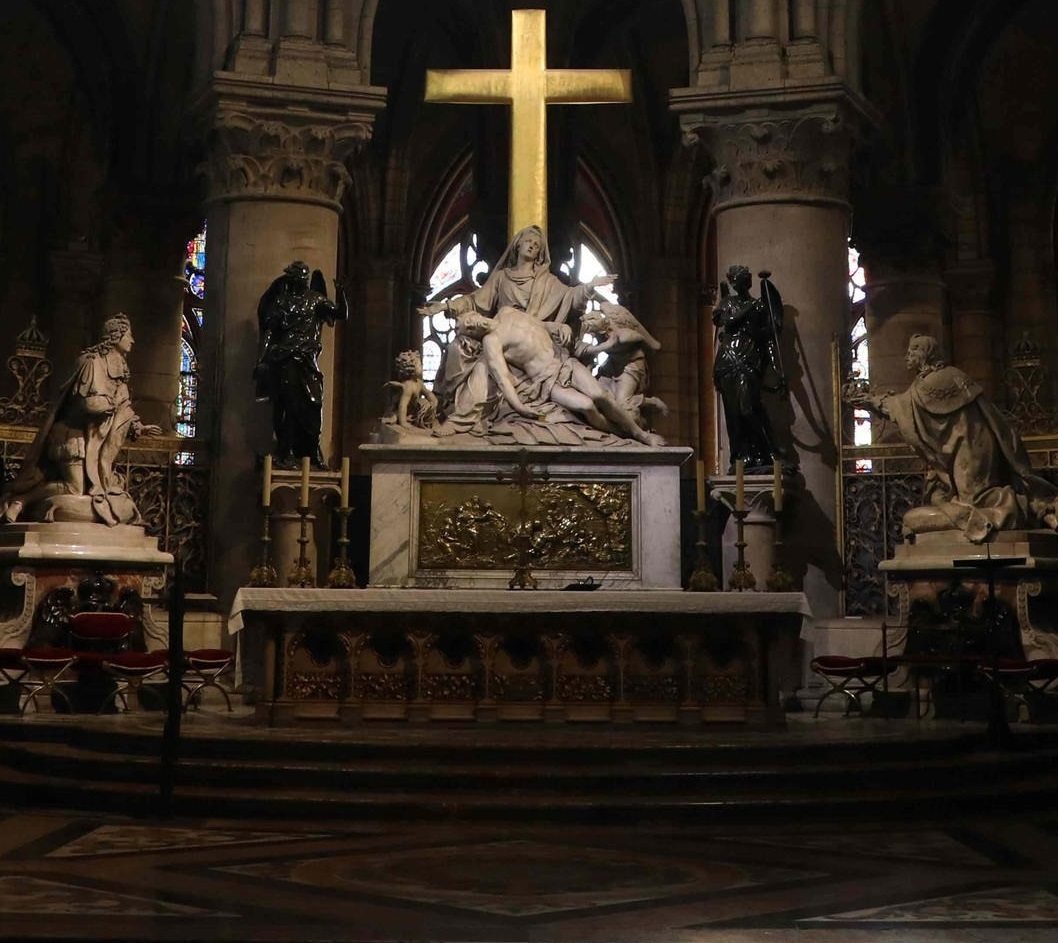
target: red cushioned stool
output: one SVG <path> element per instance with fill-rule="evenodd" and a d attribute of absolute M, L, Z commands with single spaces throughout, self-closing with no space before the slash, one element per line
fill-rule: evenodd
<path fill-rule="evenodd" d="M 115 681 L 114 690 L 103 700 L 98 712 L 102 712 L 110 703 L 117 704 L 117 698 L 121 699 L 124 711 L 135 710 L 140 704 L 140 694 L 146 682 L 162 680 L 166 675 L 169 664 L 169 657 L 167 649 L 148 652 L 124 652 L 106 656 L 101 663 L 102 670 Z"/>
<path fill-rule="evenodd" d="M 226 650 L 218 649 L 197 649 L 185 653 L 185 671 L 183 685 L 185 689 L 184 709 L 199 706 L 200 692 L 206 688 L 216 688 L 223 696 L 229 712 L 233 709 L 228 692 L 218 683 L 220 678 L 233 671 L 235 659 L 234 653 Z"/>
<path fill-rule="evenodd" d="M 886 677 L 896 671 L 896 665 L 879 657 L 858 657 L 835 655 L 821 655 L 813 658 L 810 664 L 811 670 L 822 678 L 830 687 L 818 701 L 813 717 L 818 717 L 822 705 L 831 695 L 840 694 L 846 698 L 845 717 L 854 708 L 862 714 L 863 708 L 861 697 L 866 693 L 873 694 Z"/>

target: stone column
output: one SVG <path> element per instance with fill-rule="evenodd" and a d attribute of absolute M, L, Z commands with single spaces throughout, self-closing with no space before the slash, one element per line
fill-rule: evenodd
<path fill-rule="evenodd" d="M 951 309 L 952 343 L 950 359 L 981 384 L 986 396 L 994 401 L 1002 395 L 1001 381 L 1007 346 L 1004 341 L 1002 317 L 992 304 L 995 284 L 995 267 L 989 259 L 958 263 L 944 272 Z"/>
<path fill-rule="evenodd" d="M 712 36 L 712 45 L 701 54 L 698 66 L 698 82 L 702 87 L 721 88 L 727 86 L 730 76 L 730 66 L 733 49 L 730 28 L 730 0 L 714 0 L 713 7 Z"/>
<path fill-rule="evenodd" d="M 745 39 L 776 39 L 778 30 L 778 18 L 775 0 L 750 0 L 744 5 L 747 12 Z"/>
<path fill-rule="evenodd" d="M 947 356 L 951 353 L 946 325 L 946 286 L 938 275 L 925 271 L 887 271 L 883 268 L 878 277 L 874 276 L 869 260 L 864 260 L 867 279 L 865 291 L 865 319 L 868 335 L 870 380 L 871 386 L 883 390 L 903 390 L 911 379 L 904 361 L 910 336 L 916 333 L 931 334 L 941 341 Z"/>
<path fill-rule="evenodd" d="M 730 86 L 732 90 L 738 89 L 745 90 L 777 87 L 783 82 L 783 59 L 778 37 L 778 13 L 776 0 L 743 0 L 736 6 L 743 17 L 740 41 L 734 46 L 730 72 Z"/>
<path fill-rule="evenodd" d="M 235 71 L 250 76 L 264 76 L 269 74 L 272 62 L 272 44 L 268 36 L 268 12 L 266 0 L 244 0 L 245 4 L 243 11 L 243 28 L 234 43 L 231 56 L 231 68 Z"/>
<path fill-rule="evenodd" d="M 337 260 L 338 216 L 347 182 L 346 157 L 370 138 L 372 120 L 384 101 L 382 89 L 358 89 L 350 93 L 321 93 L 278 100 L 274 89 L 216 76 L 208 115 L 213 132 L 209 160 L 209 317 L 204 327 L 203 387 L 200 410 L 202 428 L 212 430 L 215 457 L 211 502 L 212 578 L 222 605 L 227 605 L 254 562 L 261 521 L 257 507 L 261 484 L 255 458 L 271 449 L 272 431 L 269 403 L 255 403 L 252 373 L 259 346 L 257 307 L 262 293 L 294 258 L 323 271 L 331 298 Z M 334 330 L 325 327 L 320 367 L 325 377 L 324 420 L 322 442 L 325 460 L 334 458 Z"/>
<path fill-rule="evenodd" d="M 649 355 L 651 371 L 649 393 L 662 399 L 669 408 L 669 415 L 658 420 L 657 429 L 670 442 L 695 442 L 697 437 L 697 413 L 699 406 L 695 392 L 699 387 L 698 377 L 703 365 L 698 363 L 696 345 L 692 340 L 697 334 L 699 286 L 694 274 L 694 265 L 691 260 L 671 257 L 655 258 L 647 268 L 642 288 L 635 300 L 628 303 L 630 308 L 661 344 L 661 349 Z M 685 475 L 695 473 L 692 464 L 682 470 Z M 679 312 L 678 318 L 672 318 L 671 312 Z M 672 425 L 677 419 L 681 422 L 679 427 Z"/>
<path fill-rule="evenodd" d="M 194 231 L 194 223 L 175 231 L 169 226 L 162 232 L 157 227 L 158 212 L 147 206 L 118 237 L 109 255 L 102 301 L 102 319 L 122 311 L 130 318 L 136 343 L 129 359 L 132 378 L 131 384 L 134 406 L 142 421 L 159 425 L 167 435 L 174 431 L 174 407 L 179 390 L 182 315 L 186 283 L 183 274 L 184 246 Z"/>
<path fill-rule="evenodd" d="M 393 364 L 396 353 L 411 346 L 419 347 L 419 342 L 410 343 L 404 334 L 398 334 L 411 319 L 405 315 L 413 301 L 404 289 L 404 262 L 391 256 L 360 261 L 355 278 L 358 288 L 358 305 L 363 315 L 351 320 L 345 340 L 346 361 L 355 365 L 355 380 L 345 388 L 343 447 L 357 473 L 370 475 L 370 465 L 362 462 L 357 447 L 375 433 L 385 409 L 387 398 L 385 383 L 393 378 Z M 368 318 L 368 312 L 378 314 Z"/>
<path fill-rule="evenodd" d="M 280 13 L 280 36 L 275 45 L 274 74 L 277 82 L 291 85 L 326 89 L 329 77 L 325 49 L 322 43 L 317 42 L 318 0 L 284 0 Z"/>
<path fill-rule="evenodd" d="M 817 38 L 816 0 L 793 0 L 792 38 L 796 40 L 803 40 Z"/>
<path fill-rule="evenodd" d="M 866 278 L 864 314 L 868 333 L 870 377 L 872 388 L 901 390 L 907 387 L 910 379 L 905 362 L 908 339 L 913 333 L 929 333 L 940 340 L 949 359 L 951 354 L 947 290 L 939 268 L 944 246 L 937 225 L 939 203 L 937 194 L 927 188 L 911 187 L 885 187 L 866 192 L 858 203 L 854 240 Z"/>
<path fill-rule="evenodd" d="M 712 177 L 720 273 L 737 263 L 749 266 L 754 275 L 754 295 L 759 291 L 758 272 L 767 268 L 783 298 L 785 322 L 781 348 L 791 392 L 788 402 L 768 397 L 777 437 L 800 467 L 805 495 L 791 510 L 786 536 L 789 559 L 797 561 L 800 572 L 796 572 L 818 618 L 836 614 L 842 575 L 835 524 L 838 495 L 833 343 L 844 332 L 847 318 L 847 244 L 850 213 L 847 201 L 849 147 L 853 126 L 865 116 L 866 105 L 839 86 L 826 84 L 793 101 L 779 93 L 760 92 L 750 101 L 725 95 L 679 90 L 673 93 L 674 109 L 687 112 L 682 125 L 694 137 L 705 135 L 717 165 Z M 721 469 L 727 468 L 727 442 L 723 441 Z"/>
<path fill-rule="evenodd" d="M 49 337 L 47 356 L 53 368 L 50 390 L 43 391 L 54 400 L 58 391 L 58 386 L 68 378 L 81 351 L 98 340 L 98 332 L 102 322 L 97 310 L 102 283 L 104 260 L 102 255 L 82 246 L 74 246 L 67 249 L 53 251 L 50 256 L 54 297 L 53 319 L 46 332 Z"/>

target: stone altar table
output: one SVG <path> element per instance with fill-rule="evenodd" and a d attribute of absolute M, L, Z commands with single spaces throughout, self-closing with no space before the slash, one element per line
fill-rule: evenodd
<path fill-rule="evenodd" d="M 679 591 L 518 591 L 272 589 L 244 587 L 237 592 L 227 626 L 233 635 L 256 633 L 266 642 L 265 674 L 257 716 L 270 723 L 322 718 L 346 722 L 372 719 L 431 720 L 492 720 L 781 724 L 784 718 L 777 694 L 785 640 L 792 644 L 811 614 L 803 593 L 687 593 Z"/>

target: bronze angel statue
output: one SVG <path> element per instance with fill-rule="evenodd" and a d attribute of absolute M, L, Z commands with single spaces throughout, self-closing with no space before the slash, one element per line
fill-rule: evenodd
<path fill-rule="evenodd" d="M 729 445 L 731 473 L 737 460 L 744 460 L 746 472 L 772 470 L 773 461 L 783 457 L 774 440 L 772 427 L 763 403 L 763 391 L 787 395 L 788 389 L 781 359 L 779 340 L 783 325 L 782 300 L 767 271 L 760 272 L 760 298 L 749 295 L 753 276 L 745 265 L 732 265 L 726 275 L 727 283 L 721 286 L 722 298 L 712 314 L 717 331 L 714 366 L 714 384 L 721 397 Z"/>
<path fill-rule="evenodd" d="M 254 371 L 257 399 L 271 401 L 277 467 L 291 468 L 307 455 L 318 469 L 324 467 L 321 445 L 323 398 L 323 377 L 318 365 L 323 325 L 347 320 L 348 310 L 343 281 L 335 279 L 336 300 L 328 300 L 325 282 L 321 270 L 310 271 L 303 261 L 293 261 L 261 296 L 258 308 L 260 351 Z"/>

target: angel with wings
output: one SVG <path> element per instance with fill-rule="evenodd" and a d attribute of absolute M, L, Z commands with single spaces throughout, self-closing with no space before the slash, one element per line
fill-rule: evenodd
<path fill-rule="evenodd" d="M 781 297 L 766 271 L 760 273 L 760 298 L 753 298 L 750 293 L 752 275 L 745 265 L 732 265 L 727 272 L 727 284 L 721 286 L 722 299 L 713 311 L 713 320 L 717 330 L 714 367 L 714 383 L 722 401 L 730 454 L 730 472 L 734 471 L 736 460 L 743 460 L 747 472 L 763 469 L 770 471 L 774 460 L 783 458 L 777 446 L 761 394 L 766 391 L 788 396 L 787 382 L 782 366 L 779 339 L 782 330 L 783 310 Z"/>
<path fill-rule="evenodd" d="M 294 468 L 302 457 L 308 456 L 316 467 L 325 468 L 320 443 L 321 439 L 324 383 L 317 361 L 322 348 L 321 335 L 324 324 L 332 325 L 349 317 L 343 282 L 335 278 L 336 301 L 328 300 L 326 284 L 320 270 L 311 271 L 303 261 L 293 261 L 285 269 L 283 275 L 274 280 L 261 298 L 258 308 L 260 345 L 258 359 L 253 373 L 258 400 L 269 400 L 272 405 L 276 463 L 278 467 Z"/>
<path fill-rule="evenodd" d="M 640 425 L 649 428 L 654 417 L 667 415 L 668 409 L 662 400 L 646 395 L 650 376 L 647 351 L 658 351 L 662 346 L 628 309 L 618 304 L 602 301 L 599 309 L 586 312 L 581 318 L 581 332 L 596 338 L 595 344 L 578 344 L 575 355 L 585 363 L 594 362 L 600 354 L 608 355 L 597 371 L 599 381 L 623 407 L 631 411 Z"/>

